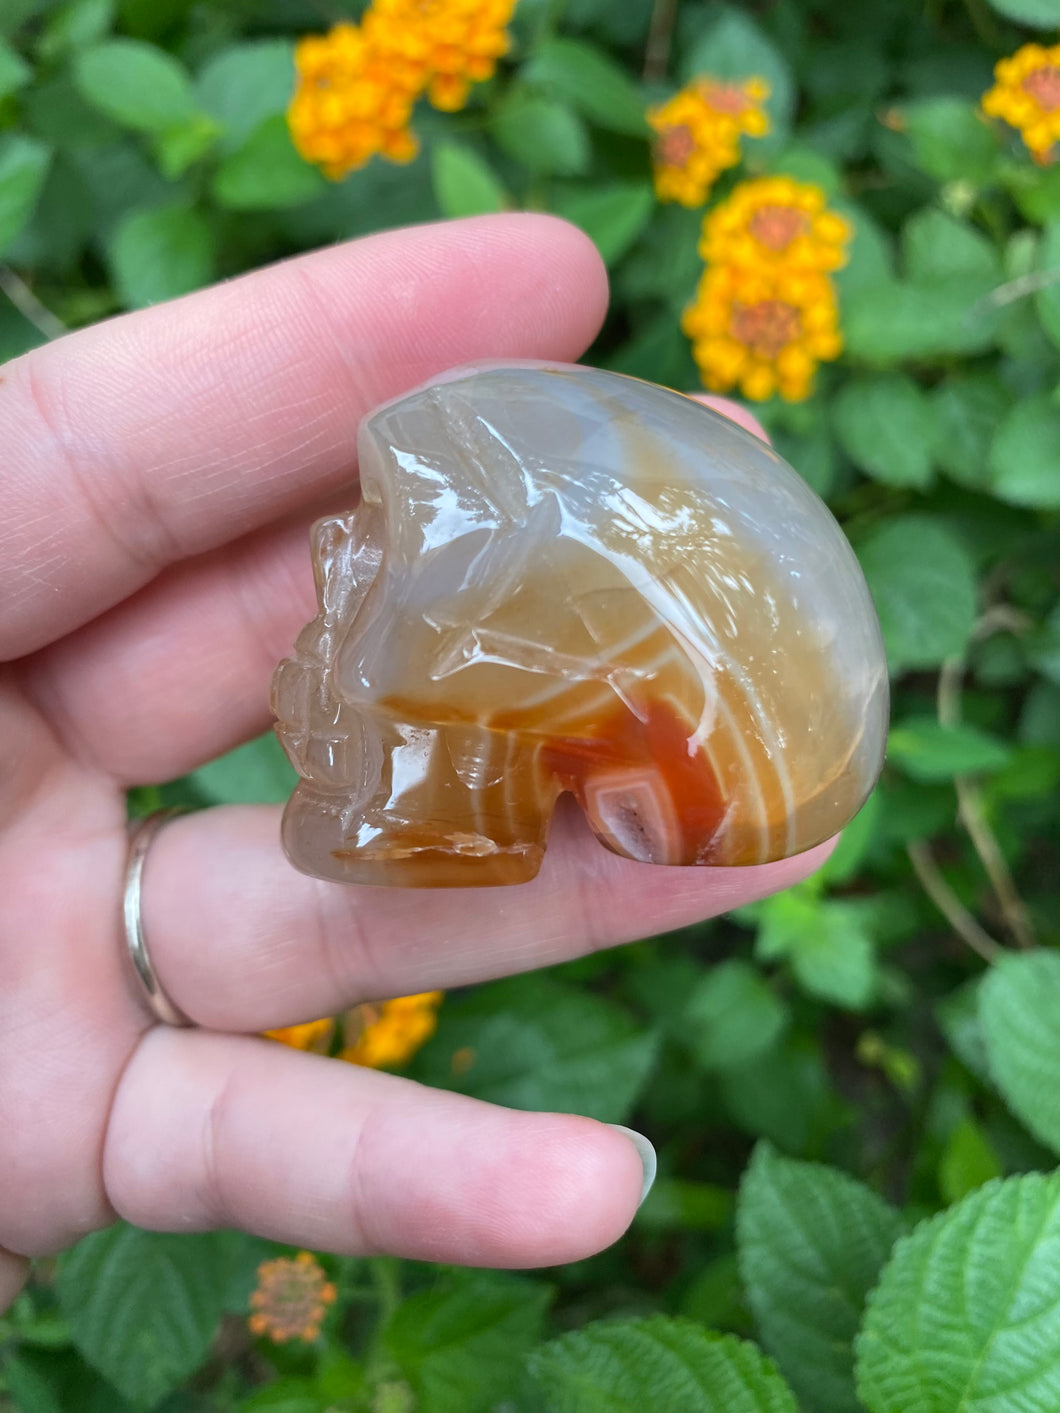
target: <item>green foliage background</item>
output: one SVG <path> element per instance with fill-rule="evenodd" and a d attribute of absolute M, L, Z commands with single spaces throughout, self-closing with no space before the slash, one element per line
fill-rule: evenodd
<path fill-rule="evenodd" d="M 856 227 L 851 263 L 838 275 L 847 350 L 806 404 L 760 409 L 779 449 L 832 505 L 855 545 L 877 601 L 893 671 L 894 723 L 884 779 L 822 876 L 738 915 L 535 975 L 451 995 L 413 1075 L 505 1104 L 573 1110 L 640 1126 L 658 1145 L 661 1174 L 629 1237 L 595 1259 L 533 1277 L 324 1257 L 341 1294 L 316 1345 L 278 1350 L 249 1338 L 243 1320 L 257 1262 L 278 1248 L 240 1235 L 155 1236 L 121 1225 L 89 1238 L 38 1277 L 0 1326 L 0 1410 L 214 1410 L 571 1413 L 624 1409 L 905 1413 L 1056 1413 L 1060 1400 L 1060 1002 L 1060 166 L 1036 168 L 1020 142 L 977 116 L 995 61 L 1031 38 L 1055 39 L 1060 0 L 763 0 L 740 7 L 694 0 L 520 0 L 510 58 L 460 115 L 416 114 L 424 152 L 410 168 L 377 163 L 332 186 L 295 156 L 284 128 L 293 39 L 342 15 L 290 0 L 0 0 L 0 359 L 117 311 L 163 300 L 295 251 L 412 221 L 514 207 L 556 210 L 595 238 L 612 271 L 614 307 L 590 361 L 685 389 L 698 381 L 678 319 L 696 284 L 698 214 L 654 202 L 643 108 L 695 72 L 770 79 L 772 133 L 745 146 L 745 172 L 785 171 L 820 184 Z M 284 798 L 291 779 L 269 740 L 252 743 L 181 782 L 140 792 L 139 804 Z"/>

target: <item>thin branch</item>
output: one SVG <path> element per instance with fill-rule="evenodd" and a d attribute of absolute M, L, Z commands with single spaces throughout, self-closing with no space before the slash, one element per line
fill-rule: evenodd
<path fill-rule="evenodd" d="M 994 963 L 1004 950 L 981 926 L 974 916 L 966 909 L 942 874 L 926 842 L 916 841 L 907 844 L 906 851 L 918 879 L 925 892 L 949 923 L 955 933 L 987 963 Z"/>
<path fill-rule="evenodd" d="M 678 5 L 678 0 L 655 0 L 646 43 L 643 76 L 644 82 L 659 82 L 665 78 L 668 65 Z"/>
<path fill-rule="evenodd" d="M 1003 307 L 1027 296 L 1038 292 L 1060 282 L 1060 266 L 1043 270 L 1030 272 L 999 285 L 980 301 L 981 306 L 992 307 Z"/>
<path fill-rule="evenodd" d="M 959 774 L 954 781 L 958 804 L 958 816 L 970 839 L 987 875 L 999 904 L 1007 929 L 1020 949 L 1030 949 L 1036 946 L 1037 939 L 1024 902 L 1018 891 L 997 839 L 988 822 L 981 792 L 973 777 Z M 961 720 L 961 695 L 966 664 L 963 658 L 951 658 L 943 664 L 938 678 L 937 707 L 939 721 L 946 726 L 958 726 Z M 976 625 L 972 638 L 982 639 L 999 630 L 1019 631 L 1020 618 L 1004 605 L 997 605 L 986 612 Z"/>
<path fill-rule="evenodd" d="M 25 318 L 30 322 L 49 340 L 60 337 L 67 332 L 67 328 L 37 297 L 28 284 L 8 266 L 0 264 L 0 289 Z"/>

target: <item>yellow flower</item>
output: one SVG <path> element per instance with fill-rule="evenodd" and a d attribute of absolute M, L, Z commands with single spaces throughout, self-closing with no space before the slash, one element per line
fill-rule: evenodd
<path fill-rule="evenodd" d="M 691 208 L 702 204 L 720 172 L 738 163 L 740 135 L 762 136 L 769 130 L 769 119 L 761 106 L 769 95 L 769 86 L 759 77 L 740 82 L 723 82 L 702 77 L 693 81 L 661 106 L 648 110 L 647 121 L 657 135 L 653 152 L 656 196 L 662 201 L 675 201 Z"/>
<path fill-rule="evenodd" d="M 276 1344 L 293 1339 L 311 1341 L 317 1338 L 328 1306 L 336 1300 L 336 1289 L 314 1256 L 304 1250 L 294 1258 L 277 1258 L 262 1263 L 258 1269 L 258 1283 L 250 1298 L 251 1313 L 247 1323 L 252 1334 L 268 1336 Z"/>
<path fill-rule="evenodd" d="M 740 183 L 704 220 L 700 252 L 708 265 L 732 264 L 752 266 L 782 264 L 787 268 L 834 271 L 846 263 L 851 226 L 844 218 L 826 209 L 824 192 L 816 185 L 799 183 L 786 176 L 769 176 Z"/>
<path fill-rule="evenodd" d="M 340 1058 L 354 1064 L 376 1068 L 400 1066 L 413 1056 L 434 1033 L 437 1023 L 437 1010 L 445 993 L 435 991 L 357 1007 L 347 1014 L 345 1021 L 345 1046 L 340 1052 Z"/>
<path fill-rule="evenodd" d="M 364 165 L 377 152 L 395 162 L 408 162 L 416 155 L 418 144 L 408 125 L 418 91 L 406 72 L 392 64 L 368 39 L 364 29 L 349 23 L 336 24 L 326 36 L 304 37 L 295 48 L 297 86 L 286 116 L 294 146 L 305 160 L 319 165 L 328 177 L 335 180 Z"/>
<path fill-rule="evenodd" d="M 836 358 L 842 348 L 835 291 L 830 279 L 819 271 L 764 265 L 755 267 L 723 265 L 707 268 L 701 279 L 695 302 L 686 310 L 681 326 L 693 342 L 693 353 L 706 388 L 723 393 L 738 386 L 747 398 L 761 402 L 776 392 L 790 402 L 808 397 L 818 362 Z"/>
<path fill-rule="evenodd" d="M 465 106 L 470 84 L 492 77 L 497 61 L 510 47 L 506 29 L 517 0 L 374 0 L 362 20 L 364 31 L 388 65 L 418 92 L 426 91 L 433 106 L 446 111 L 455 111 Z"/>
<path fill-rule="evenodd" d="M 326 1054 L 329 1050 L 335 1027 L 333 1019 L 327 1018 L 265 1031 L 267 1037 L 294 1048 Z"/>
<path fill-rule="evenodd" d="M 1056 146 L 1060 139 L 1060 45 L 1047 48 L 1034 42 L 1021 47 L 1013 56 L 1001 60 L 995 67 L 996 84 L 982 98 L 982 108 L 987 115 L 1001 118 L 1019 131 L 1036 161 L 1042 165 L 1056 160 Z"/>

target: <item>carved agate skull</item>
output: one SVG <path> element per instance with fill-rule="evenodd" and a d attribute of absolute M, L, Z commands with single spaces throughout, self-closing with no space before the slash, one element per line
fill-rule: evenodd
<path fill-rule="evenodd" d="M 363 421 L 359 437 L 361 501 L 355 510 L 317 523 L 312 537 L 320 610 L 274 678 L 277 732 L 302 779 L 284 815 L 284 846 L 298 868 L 333 880 L 427 886 L 516 883 L 536 875 L 558 795 L 572 792 L 603 845 L 632 859 L 661 864 L 755 864 L 797 853 L 834 834 L 860 809 L 880 769 L 887 719 L 886 669 L 877 619 L 856 559 L 830 512 L 794 471 L 758 439 L 690 398 L 638 380 L 585 367 L 514 363 L 461 369 L 378 408 Z"/>

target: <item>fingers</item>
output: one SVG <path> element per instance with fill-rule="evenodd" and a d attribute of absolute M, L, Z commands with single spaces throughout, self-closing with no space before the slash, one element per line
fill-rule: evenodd
<path fill-rule="evenodd" d="M 10 1306 L 24 1285 L 29 1273 L 29 1262 L 25 1259 L 0 1249 L 0 1316 Z"/>
<path fill-rule="evenodd" d="M 181 300 L 97 325 L 8 363 L 0 389 L 0 486 L 6 508 L 0 532 L 0 659 L 23 654 L 99 614 L 173 562 L 225 543 L 332 490 L 352 477 L 356 424 L 373 405 L 454 364 L 480 357 L 577 357 L 596 332 L 606 303 L 606 280 L 595 247 L 574 228 L 549 217 L 511 214 L 389 232 L 301 257 Z"/>
<path fill-rule="evenodd" d="M 79 632 L 52 644 L 27 664 L 33 694 L 69 749 L 127 786 L 174 778 L 267 728 L 272 719 L 268 709 L 269 680 L 278 662 L 289 653 L 295 636 L 316 611 L 309 547 L 309 517 L 301 516 L 175 567 Z M 765 432 L 751 413 L 731 400 L 703 395 L 699 399 L 764 439 Z"/>
<path fill-rule="evenodd" d="M 515 1112 L 257 1040 L 159 1028 L 147 1036 L 127 1069 L 118 1092 L 103 1153 L 104 1183 L 117 1213 L 145 1227 L 181 1230 L 236 1227 L 293 1244 L 352 1254 L 386 1252 L 405 1257 L 466 1265 L 529 1267 L 570 1261 L 593 1254 L 621 1236 L 635 1212 L 642 1184 L 642 1164 L 630 1142 L 603 1124 L 572 1116 Z"/>
<path fill-rule="evenodd" d="M 330 884 L 303 876 L 288 865 L 279 845 L 279 810 L 268 808 L 220 808 L 175 820 L 160 833 L 152 847 L 144 878 L 144 922 L 154 964 L 167 993 L 194 1021 L 215 1029 L 257 1030 L 334 1013 L 356 1002 L 467 984 L 567 960 L 589 951 L 682 927 L 790 886 L 822 864 L 830 845 L 776 864 L 743 868 L 673 868 L 640 864 L 612 855 L 593 838 L 575 805 L 558 810 L 542 871 L 534 881 L 517 887 L 426 891 Z"/>

